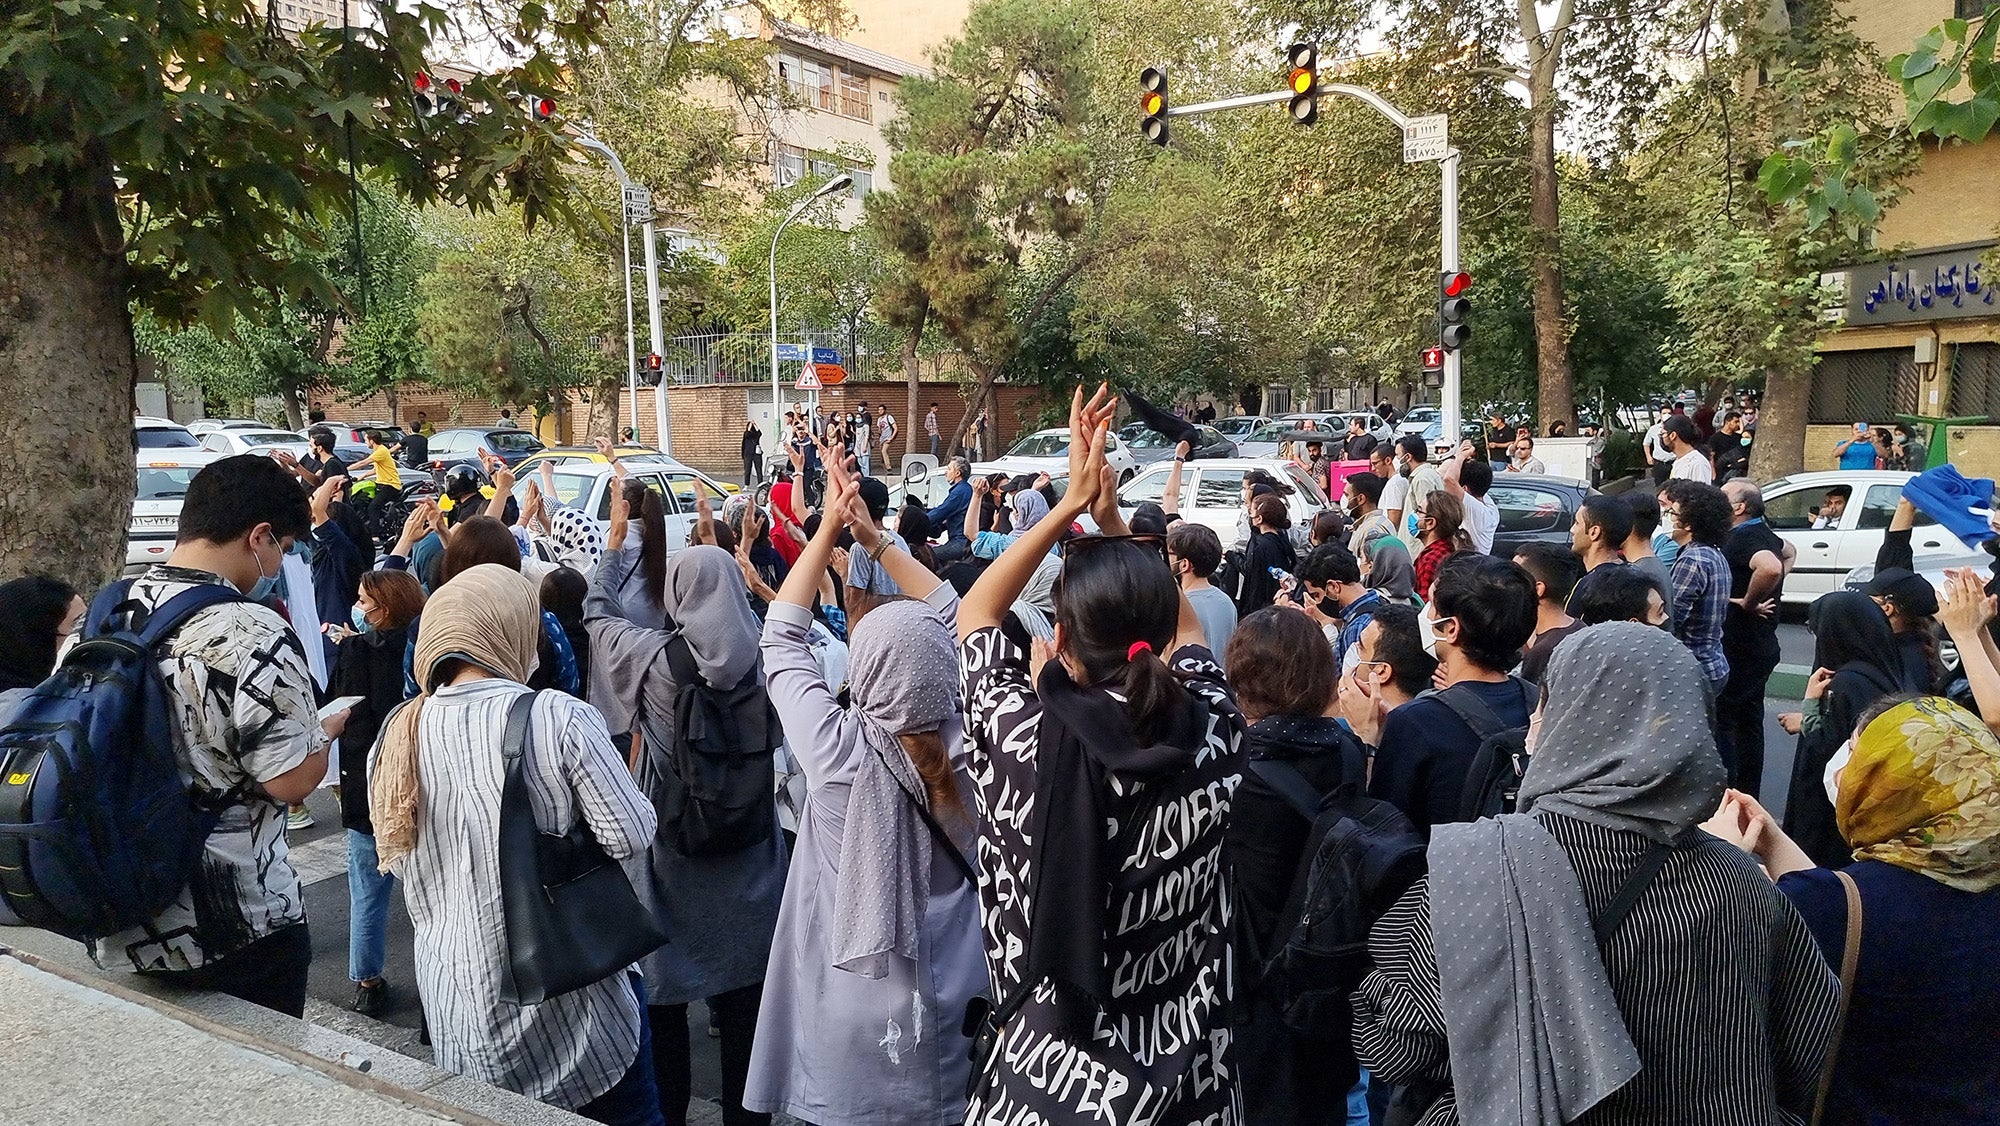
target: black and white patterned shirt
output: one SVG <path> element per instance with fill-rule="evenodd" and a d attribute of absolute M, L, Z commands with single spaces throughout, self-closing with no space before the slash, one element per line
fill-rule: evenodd
<path fill-rule="evenodd" d="M 173 700 L 175 745 L 181 767 L 196 795 L 243 794 L 223 811 L 187 890 L 149 925 L 92 942 L 91 956 L 104 968 L 148 972 L 191 970 L 226 956 L 285 927 L 306 921 L 301 886 L 286 849 L 284 805 L 267 797 L 257 785 L 288 772 L 328 741 L 317 719 L 313 684 L 298 637 L 275 609 L 243 600 L 209 607 L 189 618 L 168 641 L 159 667 Z M 226 581 L 209 572 L 156 565 L 134 582 L 130 596 L 153 610 L 193 586 Z"/>
<path fill-rule="evenodd" d="M 1232 992 L 1231 885 L 1222 861 L 1224 830 L 1244 762 L 1242 738 L 1221 669 L 1205 648 L 1180 649 L 1173 664 L 1187 688 L 1212 706 L 1209 733 L 1192 766 L 1165 786 L 1149 787 L 1112 775 L 1106 838 L 1133 841 L 1131 854 L 1110 858 L 1119 872 L 1108 890 L 1106 952 L 1113 1008 L 1098 1013 L 1088 1039 L 1064 1033 L 1046 981 L 1008 1025 L 970 1104 L 967 1123 L 1114 1121 L 1121 1124 L 1242 1123 L 1242 1098 L 1233 1070 L 1227 1012 Z M 1025 966 L 1033 881 L 1031 827 L 1042 708 L 1021 652 L 995 627 L 966 637 L 960 649 L 967 707 L 968 757 L 982 829 L 978 842 L 982 925 L 997 1004 L 1018 990 Z"/>

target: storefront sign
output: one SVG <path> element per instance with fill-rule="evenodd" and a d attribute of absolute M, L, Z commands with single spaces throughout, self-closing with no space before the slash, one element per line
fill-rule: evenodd
<path fill-rule="evenodd" d="M 2000 271 L 1987 271 L 1981 262 L 1992 246 L 1988 244 L 1951 251 L 1913 255 L 1885 262 L 1853 267 L 1845 272 L 1846 323 L 1850 325 L 1880 324 L 2000 315 Z"/>

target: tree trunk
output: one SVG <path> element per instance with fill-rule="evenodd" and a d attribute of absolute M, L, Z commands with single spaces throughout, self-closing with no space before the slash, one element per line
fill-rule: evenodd
<path fill-rule="evenodd" d="M 0 477 L 10 484 L 0 495 L 0 580 L 31 573 L 51 574 L 88 593 L 119 573 L 135 487 L 132 429 L 136 363 L 111 169 L 103 160 L 94 176 L 81 176 L 54 206 L 24 189 L 23 181 L 0 178 L 0 434 Z"/>
<path fill-rule="evenodd" d="M 280 399 L 287 418 L 287 428 L 296 431 L 302 430 L 306 424 L 301 392 L 297 378 L 285 377 L 279 381 Z"/>
<path fill-rule="evenodd" d="M 1751 474 L 1752 480 L 1767 481 L 1802 470 L 1813 365 L 1809 363 L 1798 370 L 1767 369 L 1765 389 L 1759 410 L 1757 430 L 1752 448 Z"/>
<path fill-rule="evenodd" d="M 1555 421 L 1562 421 L 1569 432 L 1575 432 L 1574 390 L 1561 268 L 1559 184 L 1555 139 L 1560 110 L 1556 88 L 1557 72 L 1574 13 L 1575 0 L 1563 0 L 1544 31 L 1536 0 L 1518 0 L 1520 29 L 1528 58 L 1527 82 L 1530 111 L 1528 163 L 1530 174 L 1530 214 L 1533 284 L 1532 299 L 1538 381 L 1538 433 L 1547 433 Z"/>
<path fill-rule="evenodd" d="M 587 444 L 590 439 L 601 437 L 612 439 L 616 443 L 620 427 L 620 410 L 625 383 L 624 372 L 606 375 L 592 386 L 591 401 L 586 422 L 586 434 L 580 437 L 580 444 Z"/>
<path fill-rule="evenodd" d="M 927 437 L 921 447 L 918 443 L 919 434 L 918 413 L 921 376 L 921 366 L 918 352 L 928 314 L 928 303 L 919 308 L 913 327 L 908 330 L 903 344 L 901 360 L 906 386 L 906 410 L 904 416 L 905 432 L 909 435 L 905 453 L 930 452 Z"/>

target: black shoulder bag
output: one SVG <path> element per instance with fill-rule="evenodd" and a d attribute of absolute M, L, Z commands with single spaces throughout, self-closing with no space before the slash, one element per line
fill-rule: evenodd
<path fill-rule="evenodd" d="M 612 976 L 668 942 L 668 936 L 636 895 L 619 864 L 608 857 L 578 810 L 568 833 L 559 835 L 539 831 L 524 775 L 532 709 L 537 693 L 521 694 L 510 706 L 502 747 L 506 771 L 502 792 L 498 860 L 511 973 L 502 986 L 504 1000 L 523 1005 L 537 1004 Z"/>

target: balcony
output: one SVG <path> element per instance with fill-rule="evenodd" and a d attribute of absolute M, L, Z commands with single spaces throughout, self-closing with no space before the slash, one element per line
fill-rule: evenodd
<path fill-rule="evenodd" d="M 849 90 L 829 85 L 812 85 L 792 79 L 788 84 L 794 95 L 810 107 L 869 123 L 873 121 L 872 105 L 867 99 L 865 90 Z"/>

